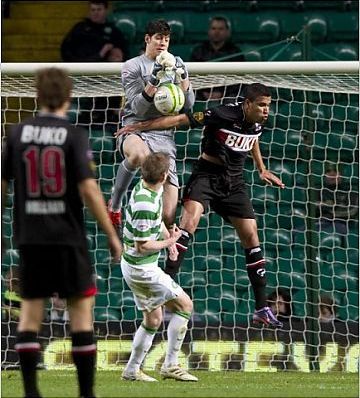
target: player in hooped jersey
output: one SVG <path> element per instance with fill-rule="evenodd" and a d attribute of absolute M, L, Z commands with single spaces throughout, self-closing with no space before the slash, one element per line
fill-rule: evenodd
<path fill-rule="evenodd" d="M 183 232 L 181 237 L 177 242 L 177 246 L 180 253 L 176 261 L 166 260 L 166 272 L 173 276 L 177 273 L 188 246 L 190 240 L 198 225 L 201 215 L 210 206 L 214 211 L 232 224 L 236 230 L 245 251 L 247 273 L 253 289 L 255 298 L 255 312 L 253 316 L 254 322 L 281 328 L 283 323 L 279 322 L 266 304 L 266 281 L 265 260 L 261 251 L 254 212 L 248 196 L 243 174 L 243 166 L 248 153 L 250 151 L 259 172 L 260 177 L 264 182 L 284 188 L 283 182 L 266 168 L 262 159 L 259 144 L 263 124 L 267 120 L 271 101 L 271 92 L 267 87 L 259 83 L 254 83 L 246 87 L 243 101 L 215 107 L 204 112 L 192 113 L 163 117 L 156 120 L 137 123 L 120 129 L 117 135 L 150 129 L 159 129 L 184 125 L 195 127 L 205 126 L 203 134 L 201 155 L 185 188 L 183 196 L 183 210 L 180 223 L 180 227 Z"/>
<path fill-rule="evenodd" d="M 2 191 L 4 203 L 9 181 L 14 180 L 14 238 L 20 254 L 19 276 L 22 301 L 15 348 L 19 356 L 26 397 L 39 397 L 36 370 L 40 347 L 37 336 L 43 319 L 44 299 L 52 296 L 56 293 L 62 298 L 67 298 L 72 342 L 72 356 L 78 372 L 79 391 L 80 397 L 94 397 L 93 387 L 96 356 L 96 345 L 94 341 L 92 311 L 96 288 L 88 252 L 83 216 L 83 200 L 89 208 L 108 237 L 110 250 L 115 261 L 120 261 L 122 246 L 108 216 L 105 201 L 94 178 L 92 157 L 86 131 L 71 125 L 65 117 L 69 107 L 72 87 L 71 79 L 62 69 L 49 68 L 38 71 L 36 75 L 37 98 L 41 108 L 39 114 L 13 127 L 7 137 L 2 159 Z"/>

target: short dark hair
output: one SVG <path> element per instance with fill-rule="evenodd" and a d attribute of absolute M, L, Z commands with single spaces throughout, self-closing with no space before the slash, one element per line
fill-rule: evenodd
<path fill-rule="evenodd" d="M 230 29 L 230 24 L 229 20 L 225 17 L 221 16 L 215 16 L 210 19 L 209 26 L 210 27 L 213 21 L 224 22 L 225 25 L 227 29 Z"/>
<path fill-rule="evenodd" d="M 164 153 L 160 152 L 154 152 L 147 156 L 141 167 L 142 176 L 145 182 L 152 184 L 156 184 L 160 182 L 164 177 L 165 173 L 169 171 L 170 159 L 168 155 Z"/>
<path fill-rule="evenodd" d="M 110 2 L 106 1 L 90 0 L 89 3 L 89 4 L 104 5 L 105 8 L 108 8 L 108 3 Z"/>
<path fill-rule="evenodd" d="M 252 102 L 256 100 L 256 98 L 261 97 L 259 96 L 271 97 L 271 90 L 266 86 L 260 83 L 254 83 L 249 85 L 244 89 L 244 93 L 243 95 L 245 99 L 247 99 Z"/>
<path fill-rule="evenodd" d="M 71 79 L 65 70 L 58 68 L 52 67 L 38 70 L 35 78 L 36 82 L 37 98 L 40 105 L 47 107 L 51 111 L 57 110 L 63 106 L 65 102 L 70 100 L 72 88 L 72 81 Z"/>
<path fill-rule="evenodd" d="M 150 35 L 148 36 L 152 36 L 155 34 L 161 34 L 166 36 L 171 34 L 171 30 L 170 26 L 165 19 L 159 19 L 157 20 L 153 20 L 149 22 L 144 33 Z"/>

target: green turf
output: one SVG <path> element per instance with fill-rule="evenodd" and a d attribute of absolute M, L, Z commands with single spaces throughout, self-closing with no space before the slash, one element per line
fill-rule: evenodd
<path fill-rule="evenodd" d="M 211 372 L 201 371 L 193 372 L 199 379 L 199 383 L 184 383 L 171 380 L 163 380 L 158 383 L 126 382 L 120 379 L 120 372 L 98 371 L 96 378 L 96 391 L 97 397 L 142 397 L 146 398 L 171 397 L 262 397 L 358 397 L 358 374 L 348 374 L 336 373 L 318 374 L 314 373 L 308 374 L 298 372 L 256 373 L 248 373 L 231 371 L 225 372 Z M 76 380 L 74 371 L 39 371 L 39 379 L 41 392 L 44 397 L 77 397 L 77 392 Z M 2 397 L 23 397 L 20 374 L 18 371 L 2 371 Z M 160 379 L 154 372 L 149 372 L 149 374 Z"/>

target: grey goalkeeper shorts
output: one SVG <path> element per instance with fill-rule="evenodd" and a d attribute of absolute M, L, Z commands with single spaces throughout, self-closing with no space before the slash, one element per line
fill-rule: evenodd
<path fill-rule="evenodd" d="M 151 152 L 162 152 L 169 155 L 170 159 L 169 178 L 169 182 L 176 187 L 179 187 L 179 183 L 177 175 L 176 166 L 176 146 L 174 141 L 173 134 L 169 135 L 162 135 L 159 131 L 155 132 L 149 131 L 144 132 L 140 132 L 134 133 L 142 139 L 147 145 Z M 117 141 L 117 147 L 122 157 L 124 158 L 123 145 L 128 135 L 128 134 L 120 135 Z"/>

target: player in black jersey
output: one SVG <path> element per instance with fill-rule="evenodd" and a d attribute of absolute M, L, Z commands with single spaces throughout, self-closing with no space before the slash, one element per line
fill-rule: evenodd
<path fill-rule="evenodd" d="M 195 127 L 205 126 L 203 133 L 201 156 L 185 188 L 183 196 L 183 211 L 180 224 L 183 233 L 177 244 L 179 256 L 177 261 L 167 260 L 165 271 L 171 275 L 175 275 L 178 271 L 192 235 L 196 230 L 202 213 L 210 207 L 234 226 L 245 250 L 247 271 L 254 291 L 255 301 L 255 312 L 252 321 L 276 327 L 282 327 L 282 323 L 277 320 L 266 303 L 266 278 L 265 263 L 260 246 L 254 212 L 248 196 L 243 174 L 243 168 L 248 152 L 251 153 L 262 180 L 269 184 L 274 184 L 284 189 L 284 185 L 279 178 L 267 170 L 263 162 L 258 142 L 262 132 L 262 125 L 267 121 L 271 99 L 271 92 L 267 87 L 259 83 L 254 83 L 246 87 L 243 101 L 215 107 L 204 112 L 182 114 L 174 116 L 161 117 L 155 120 L 142 122 L 121 128 L 116 135 L 138 131 L 151 130 L 188 125 Z"/>
<path fill-rule="evenodd" d="M 14 180 L 14 238 L 20 254 L 19 276 L 22 301 L 16 347 L 19 356 L 26 397 L 39 397 L 36 370 L 40 347 L 37 337 L 43 318 L 44 300 L 56 293 L 62 298 L 66 298 L 69 309 L 73 359 L 78 372 L 79 392 L 81 397 L 94 397 L 93 389 L 96 353 L 96 346 L 93 334 L 92 310 L 96 288 L 88 252 L 83 216 L 83 199 L 108 237 L 110 250 L 115 261 L 119 261 L 122 249 L 121 244 L 108 216 L 105 202 L 94 178 L 92 157 L 86 131 L 71 125 L 65 117 L 69 107 L 72 87 L 71 79 L 62 69 L 49 68 L 38 71 L 36 75 L 37 100 L 41 107 L 40 114 L 13 127 L 7 137 L 2 159 L 2 184 L 3 204 L 10 180 Z"/>

